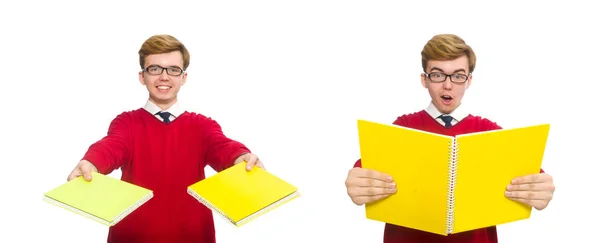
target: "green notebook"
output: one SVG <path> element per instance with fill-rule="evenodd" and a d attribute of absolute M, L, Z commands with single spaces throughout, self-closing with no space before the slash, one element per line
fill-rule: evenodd
<path fill-rule="evenodd" d="M 145 188 L 117 179 L 98 173 L 92 172 L 92 181 L 85 181 L 82 176 L 67 182 L 51 190 L 44 194 L 44 201 L 69 210 L 76 213 L 87 217 L 108 226 L 113 226 L 139 207 L 153 197 L 153 192 Z"/>

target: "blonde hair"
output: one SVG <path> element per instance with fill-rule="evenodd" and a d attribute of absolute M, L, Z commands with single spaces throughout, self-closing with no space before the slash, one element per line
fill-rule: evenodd
<path fill-rule="evenodd" d="M 467 56 L 469 68 L 468 72 L 472 73 L 475 68 L 476 60 L 476 56 L 474 52 L 470 46 L 466 44 L 464 40 L 458 36 L 453 34 L 439 34 L 441 35 L 436 35 L 427 42 L 423 49 L 421 53 L 422 59 L 422 66 L 424 71 L 427 72 L 426 68 L 429 60 L 435 60 L 443 61 L 447 60 L 452 60 L 465 55 Z"/>
<path fill-rule="evenodd" d="M 145 67 L 145 58 L 150 55 L 167 53 L 175 51 L 180 51 L 182 55 L 183 59 L 183 70 L 186 70 L 189 65 L 190 59 L 190 55 L 188 51 L 184 45 L 180 41 L 174 37 L 169 35 L 154 35 L 146 40 L 142 45 L 138 53 L 139 55 L 139 60 L 141 68 L 144 69 Z"/>

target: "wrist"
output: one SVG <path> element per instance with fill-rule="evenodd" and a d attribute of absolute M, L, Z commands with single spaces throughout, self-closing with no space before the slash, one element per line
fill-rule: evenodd
<path fill-rule="evenodd" d="M 86 163 L 90 165 L 92 171 L 98 173 L 99 173 L 99 172 L 97 168 L 91 161 L 87 160 L 85 160 L 85 159 L 80 162 L 85 163 Z"/>
<path fill-rule="evenodd" d="M 244 155 L 249 154 L 249 152 L 244 152 L 242 153 L 236 157 L 234 161 L 234 165 L 243 162 L 241 161 L 245 161 L 242 159 Z"/>

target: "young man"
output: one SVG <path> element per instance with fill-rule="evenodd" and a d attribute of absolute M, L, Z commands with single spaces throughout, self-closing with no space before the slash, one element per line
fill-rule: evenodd
<path fill-rule="evenodd" d="M 225 136 L 217 122 L 200 114 L 186 111 L 179 106 L 177 95 L 180 88 L 186 81 L 190 55 L 185 46 L 174 37 L 167 35 L 155 35 L 146 40 L 139 51 L 139 61 L 142 69 L 139 73 L 139 82 L 148 89 L 149 97 L 143 108 L 121 113 L 110 124 L 107 135 L 90 146 L 82 159 L 68 177 L 68 181 L 82 175 L 87 180 L 92 180 L 91 171 L 108 174 L 119 167 L 122 171 L 122 180 L 147 188 L 154 191 L 154 197 L 109 230 L 108 242 L 189 242 L 212 243 L 216 240 L 212 212 L 186 193 L 186 187 L 205 178 L 204 168 L 208 165 L 218 172 L 235 164 L 246 161 L 248 171 L 254 166 L 265 168 L 258 158 L 244 145 Z"/>
<path fill-rule="evenodd" d="M 423 87 L 427 88 L 431 97 L 431 102 L 427 108 L 418 112 L 402 115 L 395 120 L 394 124 L 446 135 L 456 135 L 498 129 L 502 129 L 497 124 L 487 119 L 472 115 L 461 105 L 461 100 L 465 92 L 472 82 L 472 73 L 475 67 L 476 57 L 472 49 L 459 36 L 448 34 L 434 36 L 425 46 L 421 53 L 422 57 L 422 65 L 424 72 L 421 76 L 421 82 Z M 385 198 L 394 193 L 396 188 L 393 180 L 390 176 L 377 171 L 361 168 L 360 158 L 348 173 L 346 184 L 348 194 L 355 204 L 360 205 Z M 462 242 L 493 243 L 497 242 L 496 228 L 492 227 L 446 236 L 441 236 L 390 224 L 386 224 L 384 232 L 384 243 L 443 242 Z M 505 195 L 512 199 L 532 206 L 538 210 L 544 209 L 552 198 L 554 190 L 554 186 L 551 175 L 543 173 L 516 178 L 507 187 Z"/>

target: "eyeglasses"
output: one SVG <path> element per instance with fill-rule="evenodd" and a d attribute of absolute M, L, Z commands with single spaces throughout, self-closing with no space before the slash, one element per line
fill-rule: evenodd
<path fill-rule="evenodd" d="M 142 69 L 151 75 L 160 75 L 165 71 L 163 70 L 167 70 L 167 74 L 173 76 L 178 76 L 182 75 L 184 71 L 180 68 L 175 66 L 167 67 L 162 67 L 158 65 L 151 65 L 144 69 Z"/>
<path fill-rule="evenodd" d="M 445 82 L 448 76 L 449 77 L 450 77 L 451 82 L 456 83 L 464 83 L 468 80 L 468 76 L 464 74 L 454 74 L 448 75 L 444 73 L 438 72 L 432 72 L 430 73 L 425 73 L 425 76 L 431 80 L 433 82 L 439 83 L 440 82 Z"/>

